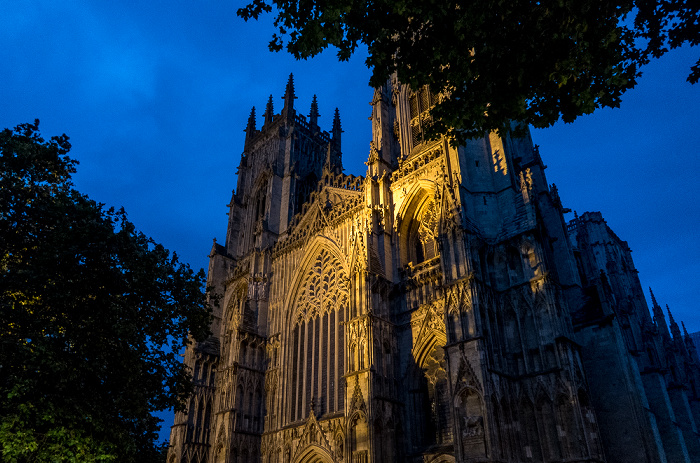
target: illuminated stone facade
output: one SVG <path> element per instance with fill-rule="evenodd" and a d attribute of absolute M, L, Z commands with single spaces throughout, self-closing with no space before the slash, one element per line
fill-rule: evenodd
<path fill-rule="evenodd" d="M 212 327 L 213 337 L 185 352 L 197 385 L 187 413 L 176 414 L 168 462 L 298 463 L 303 462 L 686 462 L 698 461 L 698 358 L 672 321 L 670 333 L 658 303 L 651 318 L 627 248 L 596 213 L 586 214 L 567 225 L 555 187 L 547 185 L 543 163 L 530 138 L 487 136 L 455 149 L 446 141 L 422 142 L 432 97 L 427 91 L 413 92 L 395 81 L 375 91 L 372 106 L 373 134 L 365 178 L 342 174 L 340 118 L 336 112 L 330 134 L 319 129 L 315 96 L 308 118 L 296 113 L 293 82 L 290 76 L 281 113 L 274 114 L 271 96 L 259 131 L 251 112 L 235 191 L 230 202 L 227 240 L 212 247 L 208 280 L 222 295 Z"/>

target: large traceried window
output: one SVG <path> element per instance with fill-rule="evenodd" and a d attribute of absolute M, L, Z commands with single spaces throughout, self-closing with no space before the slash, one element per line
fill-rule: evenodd
<path fill-rule="evenodd" d="M 293 422 L 306 418 L 312 406 L 317 415 L 344 410 L 344 392 L 340 387 L 344 369 L 344 329 L 342 323 L 346 318 L 345 313 L 348 306 L 348 278 L 340 261 L 326 249 L 321 249 L 305 274 L 304 280 L 296 295 L 292 309 L 293 313 L 290 349 L 287 356 L 289 360 L 289 380 L 292 387 L 288 410 L 289 421 Z"/>

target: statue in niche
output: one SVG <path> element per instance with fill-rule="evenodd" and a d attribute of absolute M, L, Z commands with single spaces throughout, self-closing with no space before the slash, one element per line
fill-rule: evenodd
<path fill-rule="evenodd" d="M 483 417 L 474 415 L 462 416 L 462 433 L 463 437 L 472 437 L 481 436 L 483 433 Z"/>
<path fill-rule="evenodd" d="M 459 438 L 462 448 L 463 456 L 469 458 L 485 456 L 486 452 L 482 401 L 478 393 L 473 389 L 467 387 L 456 397 L 455 404 L 455 414 L 458 419 L 459 429 Z"/>
<path fill-rule="evenodd" d="M 336 450 L 337 458 L 342 461 L 344 454 L 344 449 L 342 436 L 338 435 L 336 441 Z"/>

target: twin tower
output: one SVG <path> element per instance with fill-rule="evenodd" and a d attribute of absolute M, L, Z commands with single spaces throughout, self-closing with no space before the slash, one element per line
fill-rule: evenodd
<path fill-rule="evenodd" d="M 276 115 L 270 98 L 259 130 L 254 109 L 248 122 L 236 187 L 229 207 L 226 240 L 211 249 L 208 281 L 220 295 L 209 340 L 190 347 L 184 356 L 197 384 L 186 413 L 176 414 L 167 461 L 180 463 L 423 462 L 699 462 L 700 360 L 690 339 L 670 317 L 669 322 L 654 298 L 652 318 L 626 243 L 613 234 L 599 213 L 586 213 L 567 224 L 556 187 L 548 185 L 538 151 L 529 138 L 487 134 L 455 148 L 448 139 L 428 140 L 423 137 L 435 99 L 428 89 L 413 90 L 394 80 L 373 92 L 372 133 L 365 177 L 342 173 L 340 117 L 336 111 L 331 132 L 320 130 L 315 96 L 308 118 L 296 112 L 293 78 L 289 76 L 282 111 Z"/>

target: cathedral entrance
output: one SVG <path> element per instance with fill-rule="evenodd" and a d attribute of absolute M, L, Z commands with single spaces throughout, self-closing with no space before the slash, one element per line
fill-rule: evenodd
<path fill-rule="evenodd" d="M 314 445 L 312 445 L 305 450 L 298 456 L 294 459 L 294 463 L 333 463 L 333 460 L 326 450 Z"/>

